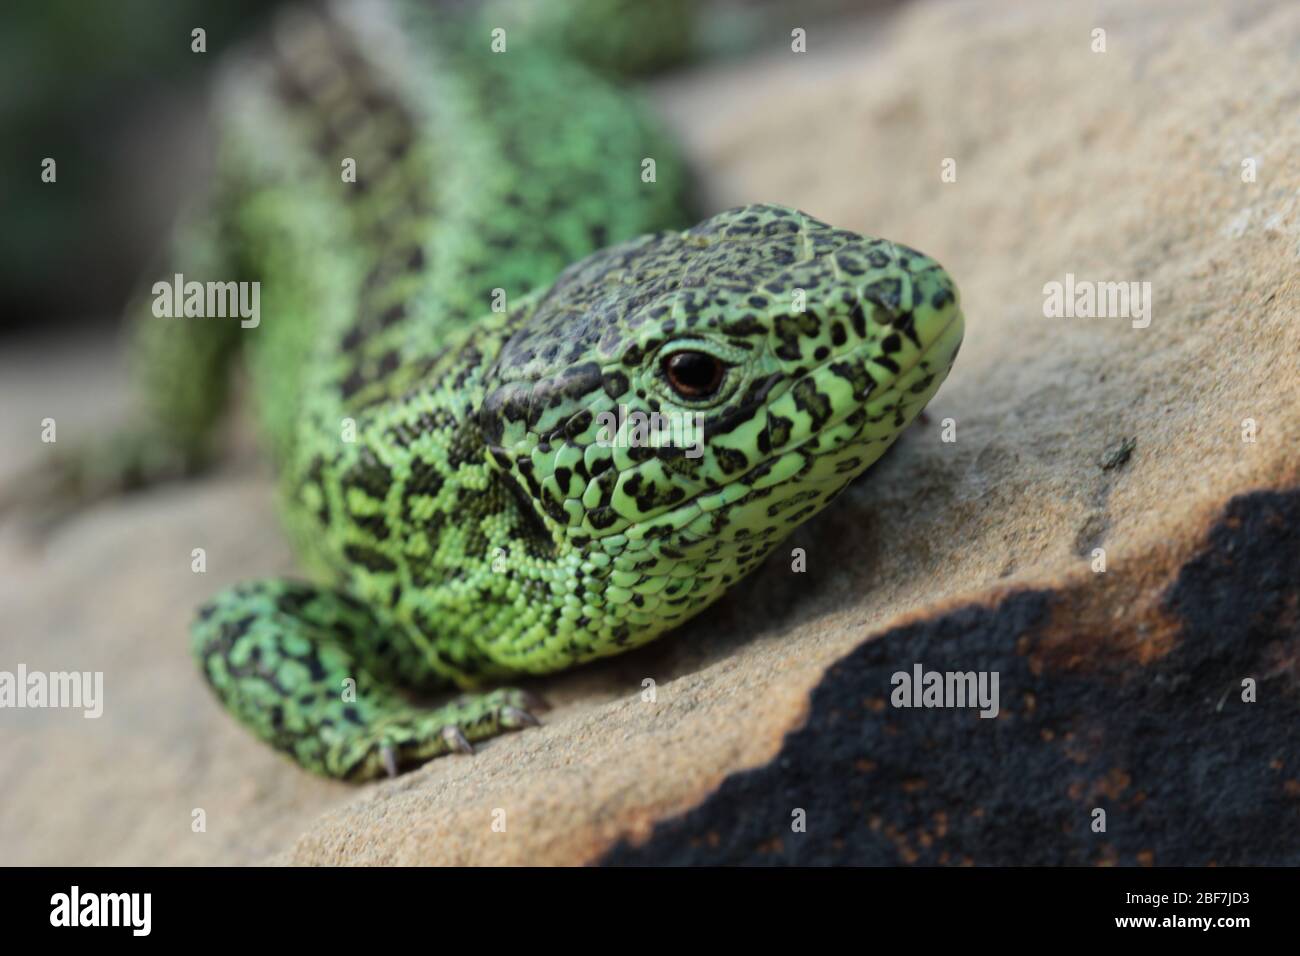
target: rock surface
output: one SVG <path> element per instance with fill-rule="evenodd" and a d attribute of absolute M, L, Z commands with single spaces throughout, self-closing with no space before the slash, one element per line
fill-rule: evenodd
<path fill-rule="evenodd" d="M 218 710 L 189 660 L 183 635 L 193 605 L 231 580 L 293 568 L 272 517 L 268 482 L 248 455 L 211 478 L 98 509 L 35 554 L 9 529 L 0 536 L 4 630 L 0 668 L 104 670 L 107 706 L 97 722 L 63 711 L 0 712 L 0 863 L 199 863 L 964 862 L 1117 863 L 1300 862 L 1300 317 L 1299 8 L 1282 1 L 1088 5 L 915 4 L 890 22 L 809 32 L 809 50 L 695 72 L 660 85 L 654 94 L 694 151 L 712 209 L 758 200 L 788 203 L 834 223 L 914 245 L 939 259 L 960 282 L 969 327 L 962 357 L 929 413 L 874 470 L 715 608 L 658 645 L 536 685 L 556 706 L 544 724 L 389 782 L 359 789 L 312 779 L 254 741 Z M 120 380 L 111 369 L 7 349 L 0 380 L 5 448 L 29 449 L 40 417 L 57 415 L 61 441 L 111 418 Z M 1000 672 L 1000 716 L 890 708 L 890 674 L 913 667 Z M 1045 318 L 1044 283 L 1077 279 L 1152 283 L 1150 327 L 1122 318 Z M 208 574 L 190 573 L 191 548 L 207 548 Z M 1241 679 L 1257 681 L 1257 703 L 1241 702 Z M 793 547 L 806 549 L 807 573 L 790 570 Z M 1094 808 L 1108 811 L 1107 833 L 1091 832 Z M 191 831 L 193 809 L 206 810 L 207 832 Z M 945 158 L 956 160 L 956 182 L 940 181 Z M 1106 52 L 1093 52 L 1095 28 L 1105 29 Z M 806 833 L 791 831 L 797 809 L 806 811 Z"/>

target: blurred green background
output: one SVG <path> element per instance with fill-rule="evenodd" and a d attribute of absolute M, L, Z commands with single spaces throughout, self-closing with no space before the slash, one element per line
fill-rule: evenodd
<path fill-rule="evenodd" d="M 259 34 L 280 3 L 269 0 L 4 0 L 0 5 L 0 308 L 0 335 L 93 322 L 111 324 L 162 246 L 180 201 L 204 179 L 211 150 L 207 120 L 210 79 L 225 50 Z M 791 13 L 804 23 L 870 7 L 891 6 L 897 0 L 490 0 L 494 3 L 518 3 L 528 19 L 594 66 L 632 75 L 669 64 L 697 63 L 787 43 Z M 646 50 L 646 63 L 602 64 L 600 39 L 583 26 L 599 19 L 583 16 L 590 4 L 622 6 L 631 20 L 671 15 L 677 3 L 690 6 L 694 34 L 690 49 Z M 42 183 L 42 160 L 56 160 L 57 182 Z M 206 30 L 206 53 L 192 52 L 191 30 Z M 452 5 L 466 0 L 427 0 Z"/>
<path fill-rule="evenodd" d="M 202 166 L 206 76 L 222 51 L 258 29 L 274 7 L 263 0 L 164 0 L 6 0 L 0 7 L 0 264 L 0 331 L 96 318 L 117 310 L 136 282 L 142 263 L 156 251 L 186 182 Z M 44 157 L 57 160 L 57 183 L 40 181 Z M 191 52 L 191 30 L 206 29 L 207 53 Z"/>

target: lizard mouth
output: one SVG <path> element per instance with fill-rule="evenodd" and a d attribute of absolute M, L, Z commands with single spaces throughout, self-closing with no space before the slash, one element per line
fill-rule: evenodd
<path fill-rule="evenodd" d="M 869 394 L 862 405 L 839 412 L 827 425 L 786 451 L 804 451 L 808 446 L 861 413 L 864 418 L 862 426 L 890 424 L 888 439 L 883 443 L 886 448 L 928 403 L 946 378 L 955 360 L 964 336 L 964 315 L 956 309 L 941 329 L 912 361 L 893 375 L 885 387 Z M 818 458 L 837 453 L 855 442 L 852 437 L 823 449 L 818 449 L 811 457 Z"/>
<path fill-rule="evenodd" d="M 894 371 L 883 384 L 878 383 L 858 402 L 844 404 L 808 435 L 785 447 L 773 448 L 773 457 L 803 450 L 848 421 L 861 416 L 866 423 L 880 425 L 893 416 L 892 439 L 930 399 L 951 368 L 964 334 L 964 317 L 959 309 L 955 309 L 938 331 L 930 336 L 921 349 L 907 365 Z M 862 363 L 864 367 L 880 354 L 874 342 L 864 342 L 846 354 L 831 359 L 801 376 L 790 386 L 795 389 L 799 382 L 824 374 L 828 366 L 846 361 Z"/>

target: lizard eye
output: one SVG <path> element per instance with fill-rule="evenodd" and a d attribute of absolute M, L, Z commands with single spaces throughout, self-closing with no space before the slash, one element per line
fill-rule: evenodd
<path fill-rule="evenodd" d="M 661 364 L 668 383 L 677 394 L 685 399 L 696 400 L 706 398 L 716 393 L 725 376 L 726 364 L 720 359 L 703 351 L 677 351 L 665 357 Z"/>

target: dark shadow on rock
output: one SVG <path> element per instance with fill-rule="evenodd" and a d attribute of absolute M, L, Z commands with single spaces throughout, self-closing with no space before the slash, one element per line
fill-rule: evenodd
<path fill-rule="evenodd" d="M 1107 602 L 1102 585 L 1081 596 L 1049 591 L 1015 592 L 990 609 L 972 606 L 893 630 L 866 642 L 829 669 L 812 693 L 809 717 L 767 765 L 731 775 L 698 808 L 658 824 L 643 844 L 619 843 L 602 858 L 604 864 L 1034 864 L 1300 865 L 1300 570 L 1300 494 L 1299 490 L 1255 492 L 1232 499 L 1201 550 L 1181 567 L 1154 614 L 1119 622 L 1127 644 L 1082 622 L 1068 602 Z M 897 709 L 890 706 L 891 676 L 920 662 L 926 670 L 998 672 L 1002 716 L 983 720 L 971 709 Z M 1172 645 L 1146 662 L 1106 650 L 1113 645 L 1150 649 L 1162 627 Z M 1243 702 L 1243 679 L 1257 682 L 1257 703 Z M 797 809 L 806 814 L 806 832 L 791 831 Z M 1105 810 L 1106 832 L 1093 832 L 1096 809 Z"/>

